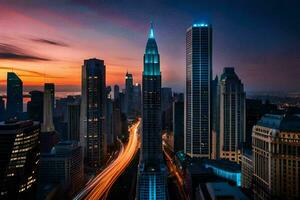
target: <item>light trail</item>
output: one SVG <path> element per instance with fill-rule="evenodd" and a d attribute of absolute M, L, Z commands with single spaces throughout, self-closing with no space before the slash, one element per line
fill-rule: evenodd
<path fill-rule="evenodd" d="M 123 173 L 135 156 L 138 151 L 140 141 L 138 137 L 138 129 L 141 121 L 140 119 L 129 128 L 129 138 L 128 142 L 124 148 L 123 143 L 119 153 L 118 157 L 99 174 L 74 198 L 74 200 L 87 199 L 91 200 L 106 199 L 107 196 L 110 189 L 113 185 L 119 176 Z"/>
<path fill-rule="evenodd" d="M 173 162 L 173 160 L 171 156 L 167 147 L 166 140 L 166 134 L 163 134 L 162 138 L 163 140 L 163 151 L 166 158 L 167 167 L 168 167 L 170 173 L 176 178 L 177 186 L 179 190 L 181 195 L 182 195 L 184 199 L 190 199 L 188 195 L 186 193 L 184 187 L 184 180 L 180 172 L 177 167 Z"/>

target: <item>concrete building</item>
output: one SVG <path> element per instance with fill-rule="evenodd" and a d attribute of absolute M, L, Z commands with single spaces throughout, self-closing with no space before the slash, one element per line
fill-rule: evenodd
<path fill-rule="evenodd" d="M 299 199 L 300 195 L 300 175 L 299 171 L 300 167 L 300 115 L 277 115 L 265 114 L 253 129 L 252 138 L 253 162 L 253 172 L 254 194 L 254 199 Z"/>
<path fill-rule="evenodd" d="M 243 149 L 241 161 L 241 172 L 242 174 L 241 179 L 242 177 L 241 183 L 243 188 L 246 188 L 252 190 L 253 186 L 253 161 L 252 150 L 250 149 Z"/>

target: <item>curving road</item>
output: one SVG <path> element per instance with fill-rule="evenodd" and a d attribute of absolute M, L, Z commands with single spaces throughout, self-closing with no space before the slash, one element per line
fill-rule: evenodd
<path fill-rule="evenodd" d="M 122 145 L 118 157 L 90 182 L 86 185 L 84 189 L 73 199 L 75 200 L 84 199 L 95 200 L 102 199 L 106 199 L 108 193 L 110 189 L 117 179 L 124 171 L 128 166 L 137 153 L 140 144 L 138 137 L 138 129 L 141 121 L 140 119 L 129 128 L 129 138 L 128 142 L 125 147 L 122 143 Z"/>

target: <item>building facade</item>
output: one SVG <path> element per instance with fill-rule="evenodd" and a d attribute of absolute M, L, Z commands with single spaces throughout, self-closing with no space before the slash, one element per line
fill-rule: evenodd
<path fill-rule="evenodd" d="M 80 141 L 80 104 L 78 103 L 69 103 L 67 107 L 67 117 L 68 131 L 67 140 Z"/>
<path fill-rule="evenodd" d="M 184 97 L 183 93 L 179 93 L 181 94 L 178 94 L 176 99 L 174 100 L 173 105 L 173 126 L 174 144 L 174 152 L 183 151 L 184 149 Z"/>
<path fill-rule="evenodd" d="M 299 199 L 300 195 L 300 175 L 299 171 L 300 167 L 300 115 L 277 115 L 265 114 L 253 128 L 252 139 L 253 163 L 253 169 L 254 199 Z"/>
<path fill-rule="evenodd" d="M 211 153 L 211 141 L 210 137 L 211 125 L 211 97 L 212 57 L 212 29 L 211 25 L 205 24 L 195 24 L 191 27 L 187 29 L 186 36 L 186 88 L 185 111 L 185 153 L 192 157 L 198 157 L 209 158 Z"/>
<path fill-rule="evenodd" d="M 41 123 L 43 120 L 43 92 L 41 91 L 30 91 L 29 93 L 31 97 L 31 99 L 27 104 L 27 111 L 29 119 L 36 121 L 38 121 Z"/>
<path fill-rule="evenodd" d="M 44 186 L 49 184 L 60 185 L 64 191 L 68 191 L 71 194 L 73 194 L 80 189 L 83 183 L 84 175 L 82 147 L 80 147 L 76 141 L 65 141 L 59 143 L 53 148 L 51 152 L 41 155 L 41 160 L 39 177 L 40 179 L 40 184 Z"/>
<path fill-rule="evenodd" d="M 151 26 L 144 56 L 144 64 L 142 94 L 142 127 L 141 150 L 140 160 L 138 170 L 137 192 L 136 194 L 138 200 L 151 199 L 157 199 L 162 200 L 167 199 L 167 187 L 166 183 L 167 179 L 166 168 L 163 162 L 162 146 L 161 109 L 161 82 L 160 59 L 152 25 Z"/>
<path fill-rule="evenodd" d="M 245 139 L 245 94 L 243 85 L 241 81 L 236 74 L 234 68 L 228 67 L 224 69 L 223 74 L 221 75 L 219 84 L 220 98 L 220 152 L 219 154 L 221 159 L 227 159 L 236 162 L 240 162 L 241 158 L 241 147 Z"/>
<path fill-rule="evenodd" d="M 38 122 L 28 121 L 8 121 L 0 123 L 0 199 L 30 199 L 36 195 L 37 179 L 37 175 L 40 157 L 40 146 L 39 142 L 40 130 L 40 125 Z"/>
<path fill-rule="evenodd" d="M 127 72 L 125 78 L 125 113 L 129 118 L 133 116 L 133 78 L 132 74 L 131 74 Z"/>
<path fill-rule="evenodd" d="M 106 112 L 106 99 L 107 95 L 106 88 L 106 67 L 103 60 L 93 58 L 84 61 L 84 74 L 86 75 L 85 80 L 86 81 L 84 90 L 85 92 L 85 100 L 86 118 L 87 122 L 86 127 L 86 160 L 89 166 L 94 167 L 98 167 L 102 164 L 105 159 L 106 153 L 106 124 L 105 120 Z"/>
<path fill-rule="evenodd" d="M 17 118 L 23 111 L 23 83 L 21 79 L 13 72 L 8 72 L 7 75 L 7 102 L 6 106 L 7 112 L 7 117 L 10 118 Z"/>

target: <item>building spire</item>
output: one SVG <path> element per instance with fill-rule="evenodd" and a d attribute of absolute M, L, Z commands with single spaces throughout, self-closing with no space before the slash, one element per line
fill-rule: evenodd
<path fill-rule="evenodd" d="M 153 27 L 153 23 L 151 20 L 150 25 L 149 38 L 154 38 L 154 31 Z"/>

